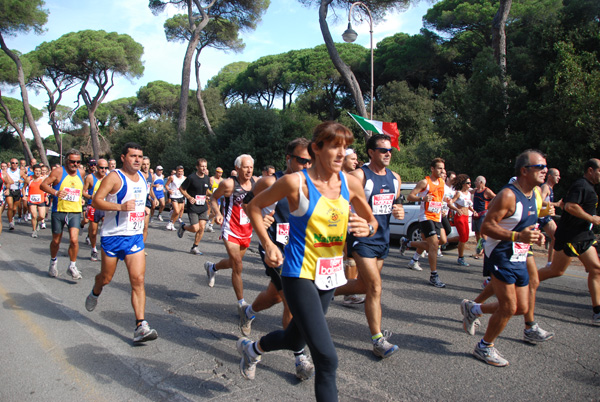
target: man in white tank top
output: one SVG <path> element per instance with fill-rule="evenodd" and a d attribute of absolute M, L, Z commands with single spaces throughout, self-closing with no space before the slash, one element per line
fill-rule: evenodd
<path fill-rule="evenodd" d="M 126 143 L 121 158 L 123 165 L 122 169 L 116 169 L 103 179 L 99 188 L 93 198 L 92 207 L 105 211 L 105 219 L 101 234 L 101 272 L 96 276 L 94 287 L 86 299 L 85 306 L 88 311 L 93 311 L 97 304 L 98 298 L 104 286 L 111 282 L 119 259 L 124 260 L 129 273 L 132 291 L 132 303 L 136 320 L 133 342 L 142 342 L 157 339 L 157 332 L 144 320 L 145 308 L 145 289 L 144 282 L 146 263 L 143 238 L 147 192 L 146 180 L 140 172 L 143 156 L 142 148 L 138 143 Z"/>

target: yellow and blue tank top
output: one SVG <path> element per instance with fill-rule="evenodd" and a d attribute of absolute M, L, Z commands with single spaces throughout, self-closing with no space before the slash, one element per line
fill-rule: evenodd
<path fill-rule="evenodd" d="M 60 182 L 53 185 L 53 189 L 60 191 L 64 191 L 68 194 L 63 198 L 54 197 L 52 209 L 53 212 L 69 212 L 73 213 L 82 212 L 82 207 L 81 200 L 83 192 L 84 182 L 79 170 L 77 170 L 76 175 L 70 176 L 67 171 L 64 167 Z"/>
<path fill-rule="evenodd" d="M 306 211 L 297 210 L 289 214 L 290 232 L 289 241 L 285 249 L 285 258 L 282 270 L 281 276 L 314 280 L 318 258 L 328 258 L 343 256 L 343 247 L 346 240 L 349 213 L 350 209 L 348 188 L 345 175 L 340 173 L 341 186 L 339 198 L 335 199 L 329 199 L 321 195 L 312 182 L 306 170 L 302 170 L 308 189 L 308 207 Z M 300 185 L 300 198 L 305 196 Z"/>

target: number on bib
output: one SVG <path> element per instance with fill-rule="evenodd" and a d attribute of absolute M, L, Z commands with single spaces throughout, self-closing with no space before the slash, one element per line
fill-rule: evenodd
<path fill-rule="evenodd" d="M 372 210 L 374 215 L 387 215 L 392 213 L 392 211 L 395 195 L 392 193 L 385 194 L 374 194 L 372 198 Z"/>
<path fill-rule="evenodd" d="M 287 244 L 289 240 L 289 223 L 278 223 L 276 227 L 276 241 L 281 244 L 286 245 L 288 245 Z"/>
<path fill-rule="evenodd" d="M 347 280 L 344 273 L 343 260 L 343 256 L 327 258 L 318 258 L 317 261 L 315 277 L 315 284 L 319 290 L 329 290 L 343 285 L 347 283 Z"/>
<path fill-rule="evenodd" d="M 133 211 L 128 213 L 127 228 L 128 231 L 136 231 L 143 230 L 144 226 L 145 212 L 137 212 Z"/>
<path fill-rule="evenodd" d="M 63 190 L 64 192 L 65 190 L 66 194 L 62 199 L 65 201 L 76 202 L 80 201 L 81 194 L 81 190 L 80 189 L 70 188 L 64 188 Z"/>
<path fill-rule="evenodd" d="M 195 204 L 198 205 L 205 205 L 206 201 L 206 196 L 204 195 L 196 195 L 195 198 Z"/>

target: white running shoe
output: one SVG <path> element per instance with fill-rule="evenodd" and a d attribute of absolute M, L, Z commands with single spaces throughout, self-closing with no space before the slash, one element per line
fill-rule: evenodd
<path fill-rule="evenodd" d="M 161 222 L 163 222 L 163 219 L 161 215 L 158 215 L 158 220 Z"/>
<path fill-rule="evenodd" d="M 57 264 L 57 260 L 53 260 L 51 259 L 48 273 L 50 277 L 57 277 L 58 275 Z"/>
<path fill-rule="evenodd" d="M 408 265 L 408 268 L 417 271 L 422 271 L 422 269 L 418 261 L 416 261 L 413 259 L 411 259 Z"/>
<path fill-rule="evenodd" d="M 256 366 L 261 359 L 260 355 L 255 358 L 250 357 L 247 351 L 248 347 L 252 346 L 252 341 L 247 338 L 243 337 L 236 342 L 236 346 L 238 351 L 241 356 L 240 367 L 240 371 L 243 377 L 249 380 L 254 380 L 255 376 Z"/>
<path fill-rule="evenodd" d="M 212 269 L 214 267 L 214 263 L 207 261 L 204 264 L 205 269 L 207 274 L 207 283 L 210 288 L 214 287 L 215 279 L 216 272 Z"/>
<path fill-rule="evenodd" d="M 32 234 L 31 235 L 32 238 L 37 238 L 38 236 L 37 230 L 33 230 Z"/>
<path fill-rule="evenodd" d="M 72 279 L 77 280 L 82 279 L 82 277 L 79 271 L 76 266 L 69 266 L 69 267 L 66 272 L 72 276 Z"/>
<path fill-rule="evenodd" d="M 309 357 L 303 354 L 296 358 L 295 365 L 296 373 L 296 377 L 301 380 L 304 381 L 310 378 L 314 375 L 314 366 Z"/>
<path fill-rule="evenodd" d="M 43 220 L 40 224 L 40 228 L 42 229 L 46 229 L 46 224 Z"/>
<path fill-rule="evenodd" d="M 153 340 L 157 339 L 158 335 L 156 330 L 150 328 L 147 321 L 142 321 L 142 323 L 135 329 L 134 333 L 133 342 L 144 342 Z"/>

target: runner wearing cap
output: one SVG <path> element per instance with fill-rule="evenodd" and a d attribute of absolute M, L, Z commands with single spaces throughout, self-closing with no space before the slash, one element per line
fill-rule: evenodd
<path fill-rule="evenodd" d="M 158 217 L 159 221 L 163 221 L 161 214 L 165 207 L 165 197 L 164 188 L 165 182 L 163 174 L 163 167 L 160 165 L 158 165 L 155 170 L 154 180 L 153 185 L 154 190 L 154 194 L 159 203 Z M 151 211 L 151 216 L 155 215 L 154 214 L 155 207 L 153 204 Z"/>

